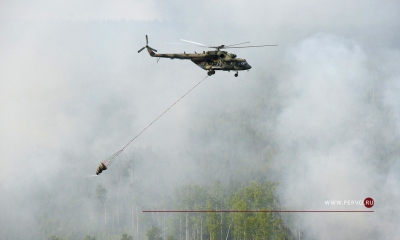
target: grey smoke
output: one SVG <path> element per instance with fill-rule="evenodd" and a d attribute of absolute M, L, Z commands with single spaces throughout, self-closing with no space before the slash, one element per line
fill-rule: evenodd
<path fill-rule="evenodd" d="M 385 73 L 379 74 L 381 64 L 370 66 L 367 54 L 356 42 L 329 34 L 318 34 L 304 40 L 288 51 L 286 58 L 287 72 L 281 80 L 280 91 L 284 97 L 285 105 L 278 119 L 277 130 L 281 154 L 276 158 L 276 169 L 282 173 L 282 194 L 293 210 L 329 210 L 356 211 L 369 210 L 362 206 L 324 206 L 325 200 L 362 200 L 368 197 L 375 198 L 374 214 L 328 213 L 301 215 L 299 224 L 305 227 L 309 225 L 317 238 L 328 239 L 345 238 L 392 239 L 398 236 L 395 229 L 399 218 L 392 198 L 399 195 L 399 181 L 387 174 L 391 169 L 393 163 L 398 161 L 398 133 L 397 128 L 399 108 L 384 104 L 392 97 L 386 88 L 390 82 Z"/>
<path fill-rule="evenodd" d="M 62 212 L 69 203 L 77 204 L 67 217 L 96 224 L 96 206 L 88 197 L 98 182 L 109 186 L 115 169 L 110 168 L 99 177 L 82 180 L 82 176 L 93 174 L 100 161 L 116 152 L 172 103 L 204 76 L 205 72 L 187 61 L 160 60 L 158 64 L 144 52 L 136 54 L 145 42 L 144 35 L 149 34 L 149 45 L 163 52 L 201 51 L 197 48 L 169 46 L 161 41 L 176 41 L 181 38 L 212 45 L 237 43 L 250 40 L 254 44 L 280 44 L 277 48 L 234 51 L 239 56 L 245 58 L 253 66 L 252 71 L 241 73 L 236 80 L 231 73 L 219 73 L 206 81 L 138 139 L 121 157 L 122 162 L 139 152 L 136 178 L 141 180 L 143 188 L 172 188 L 183 182 L 200 184 L 209 182 L 217 173 L 203 173 L 195 163 L 200 153 L 212 160 L 232 157 L 232 164 L 241 164 L 249 169 L 260 164 L 248 147 L 254 144 L 254 139 L 244 139 L 238 143 L 227 142 L 225 135 L 239 133 L 243 126 L 235 121 L 230 125 L 219 122 L 216 138 L 208 141 L 197 134 L 195 141 L 208 143 L 197 149 L 189 145 L 190 134 L 208 131 L 206 119 L 217 119 L 224 113 L 230 121 L 239 113 L 250 114 L 262 98 L 267 99 L 269 112 L 259 114 L 247 126 L 262 136 L 258 143 L 266 144 L 266 153 L 277 151 L 272 163 L 273 168 L 266 178 L 280 181 L 281 198 L 292 210 L 366 210 L 363 206 L 326 207 L 323 200 L 374 198 L 373 214 L 298 214 L 296 222 L 308 235 L 323 239 L 345 238 L 396 239 L 398 235 L 399 163 L 400 103 L 399 64 L 399 1 L 323 1 L 281 2 L 210 1 L 200 2 L 178 1 L 154 1 L 121 3 L 107 2 L 90 2 L 72 4 L 68 1 L 41 1 L 37 2 L 1 1 L 0 12 L 0 164 L 0 232 L 8 236 L 18 236 L 22 227 L 37 227 L 37 217 L 44 212 Z M 218 173 L 224 180 L 235 174 L 226 170 Z M 254 180 L 247 176 L 243 181 Z"/>

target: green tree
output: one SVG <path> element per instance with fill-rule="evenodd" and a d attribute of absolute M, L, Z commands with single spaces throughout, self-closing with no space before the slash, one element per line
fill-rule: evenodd
<path fill-rule="evenodd" d="M 283 239 L 288 235 L 288 231 L 281 219 L 282 219 L 279 213 L 265 213 L 243 212 L 236 212 L 238 213 L 233 213 L 232 222 L 234 226 L 234 236 L 240 239 L 266 239 L 270 238 L 277 239 Z M 275 194 L 275 190 L 278 184 L 269 182 L 261 183 L 250 182 L 250 185 L 243 189 L 239 189 L 235 194 L 231 195 L 228 205 L 230 206 L 231 210 L 238 211 L 259 211 L 276 210 L 280 208 L 279 201 Z"/>
<path fill-rule="evenodd" d="M 93 237 L 89 235 L 88 235 L 83 239 L 86 240 L 96 240 L 96 238 L 94 235 Z"/>
<path fill-rule="evenodd" d="M 96 196 L 99 201 L 101 204 L 105 204 L 107 200 L 107 192 L 108 192 L 99 182 L 96 188 Z"/>
<path fill-rule="evenodd" d="M 215 238 L 216 240 L 219 234 L 219 230 L 221 229 L 221 225 L 220 221 L 221 219 L 219 214 L 215 212 L 207 212 L 206 217 L 206 224 L 208 231 L 210 234 L 210 239 L 214 240 Z M 216 211 L 216 204 L 217 206 L 215 199 L 211 198 L 207 201 L 207 208 L 206 206 L 207 211 Z"/>
<path fill-rule="evenodd" d="M 171 233 L 167 239 L 168 240 L 176 240 L 176 238 L 174 238 L 174 237 Z"/>
<path fill-rule="evenodd" d="M 48 236 L 48 240 L 63 240 L 63 238 L 55 235 L 53 235 L 49 237 Z"/>
<path fill-rule="evenodd" d="M 99 201 L 104 207 L 105 224 L 105 226 L 107 222 L 106 219 L 106 210 L 107 194 L 107 189 L 103 187 L 99 182 L 96 188 L 96 196 Z"/>
<path fill-rule="evenodd" d="M 161 231 L 160 228 L 157 227 L 153 225 L 152 228 L 147 231 L 146 235 L 148 238 L 148 240 L 161 240 L 163 239 L 161 235 Z"/>
<path fill-rule="evenodd" d="M 128 233 L 124 233 L 121 238 L 121 240 L 133 240 L 133 237 L 132 236 L 127 234 Z"/>

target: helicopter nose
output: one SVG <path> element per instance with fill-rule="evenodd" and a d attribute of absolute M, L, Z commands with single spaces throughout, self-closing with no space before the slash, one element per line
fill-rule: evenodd
<path fill-rule="evenodd" d="M 247 65 L 247 69 L 251 69 L 252 67 L 249 65 Z"/>

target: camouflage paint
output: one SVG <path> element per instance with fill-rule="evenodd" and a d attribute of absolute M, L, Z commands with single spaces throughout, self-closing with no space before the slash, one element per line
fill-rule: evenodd
<path fill-rule="evenodd" d="M 198 66 L 205 70 L 210 70 L 235 71 L 248 70 L 252 67 L 247 63 L 245 59 L 237 58 L 235 54 L 232 54 L 225 51 L 209 51 L 201 53 L 187 54 L 188 53 L 176 54 L 157 54 L 152 51 L 149 47 L 147 47 L 148 53 L 149 51 L 150 56 L 159 58 L 182 59 L 186 59 L 190 60 Z"/>

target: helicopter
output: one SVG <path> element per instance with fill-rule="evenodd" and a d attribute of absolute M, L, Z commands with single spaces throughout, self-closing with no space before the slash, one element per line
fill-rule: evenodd
<path fill-rule="evenodd" d="M 151 57 L 155 57 L 159 58 L 157 62 L 162 58 L 178 59 L 185 60 L 190 60 L 198 66 L 203 69 L 207 71 L 208 76 L 214 75 L 216 70 L 229 71 L 237 71 L 233 76 L 238 77 L 238 71 L 248 70 L 252 69 L 245 59 L 237 58 L 237 55 L 226 51 L 221 51 L 221 49 L 238 48 L 262 47 L 269 46 L 278 46 L 276 45 L 269 45 L 247 46 L 243 46 L 237 47 L 237 45 L 245 44 L 250 42 L 236 43 L 238 44 L 227 45 L 211 46 L 191 41 L 181 39 L 181 41 L 187 42 L 193 44 L 195 44 L 199 47 L 214 48 L 214 51 L 204 51 L 201 53 L 188 54 L 186 52 L 178 54 L 156 54 L 157 50 L 152 48 L 148 46 L 148 37 L 146 34 L 146 46 L 140 49 L 137 53 L 141 53 L 146 47 Z"/>

